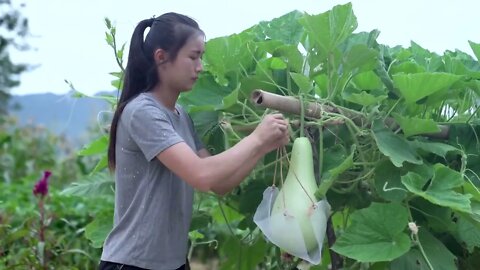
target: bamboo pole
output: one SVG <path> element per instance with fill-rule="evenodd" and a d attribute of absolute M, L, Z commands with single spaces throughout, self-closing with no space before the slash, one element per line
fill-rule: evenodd
<path fill-rule="evenodd" d="M 260 107 L 273 109 L 283 113 L 288 113 L 298 115 L 300 115 L 301 111 L 300 101 L 294 97 L 278 95 L 258 89 L 253 91 L 250 98 L 252 103 Z M 362 124 L 366 119 L 359 113 L 355 113 L 351 111 L 346 111 L 336 107 L 313 102 L 309 102 L 305 107 L 305 115 L 307 118 L 320 119 L 323 112 L 337 113 L 342 114 L 349 118 L 357 124 Z M 423 135 L 431 138 L 444 139 L 448 139 L 449 133 L 449 127 L 445 125 L 439 125 L 440 131 L 436 133 L 423 134 Z M 395 122 L 393 118 L 387 118 L 386 123 L 393 129 L 398 129 L 399 125 Z"/>

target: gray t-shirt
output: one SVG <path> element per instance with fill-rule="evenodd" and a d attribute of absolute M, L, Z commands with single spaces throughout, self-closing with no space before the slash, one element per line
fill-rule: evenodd
<path fill-rule="evenodd" d="M 161 152 L 171 146 L 180 142 L 185 142 L 196 152 L 203 147 L 195 131 L 190 117 L 180 106 L 176 104 L 178 114 L 168 109 L 156 100 L 151 93 L 143 93 L 127 104 L 118 122 L 116 142 L 115 197 L 114 227 L 106 239 L 101 260 L 130 265 L 148 269 L 169 270 L 176 269 L 186 263 L 188 237 L 188 233 L 191 220 L 193 200 L 193 188 L 178 177 L 161 163 L 156 157 Z"/>

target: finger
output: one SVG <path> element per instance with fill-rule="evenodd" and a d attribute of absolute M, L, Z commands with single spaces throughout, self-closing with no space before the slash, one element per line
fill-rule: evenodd
<path fill-rule="evenodd" d="M 288 126 L 284 125 L 278 125 L 278 127 L 282 133 L 283 133 L 288 130 Z"/>
<path fill-rule="evenodd" d="M 283 121 L 284 117 L 283 114 L 279 113 L 274 113 L 276 114 L 271 114 L 269 115 L 275 119 L 282 119 Z"/>
<path fill-rule="evenodd" d="M 281 119 L 283 120 L 279 119 L 275 119 L 275 123 L 276 123 L 283 126 L 288 126 L 288 121 Z"/>

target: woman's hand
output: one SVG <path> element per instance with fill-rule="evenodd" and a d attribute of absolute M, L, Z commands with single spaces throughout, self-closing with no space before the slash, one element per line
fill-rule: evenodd
<path fill-rule="evenodd" d="M 288 121 L 284 119 L 283 114 L 272 114 L 265 116 L 261 123 L 257 127 L 251 135 L 255 137 L 258 140 L 263 152 L 267 153 L 278 148 L 285 146 L 289 141 L 288 125 Z"/>

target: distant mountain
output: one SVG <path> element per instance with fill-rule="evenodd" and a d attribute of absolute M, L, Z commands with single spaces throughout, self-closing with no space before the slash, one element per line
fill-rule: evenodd
<path fill-rule="evenodd" d="M 82 144 L 86 142 L 88 129 L 97 126 L 97 116 L 100 111 L 109 110 L 110 106 L 106 101 L 99 99 L 87 97 L 78 98 L 74 97 L 70 94 L 59 95 L 48 93 L 43 94 L 35 94 L 18 96 L 14 95 L 10 100 L 9 113 L 17 118 L 19 125 L 34 124 L 43 126 L 47 128 L 57 135 L 63 135 L 70 141 L 76 145 Z"/>

